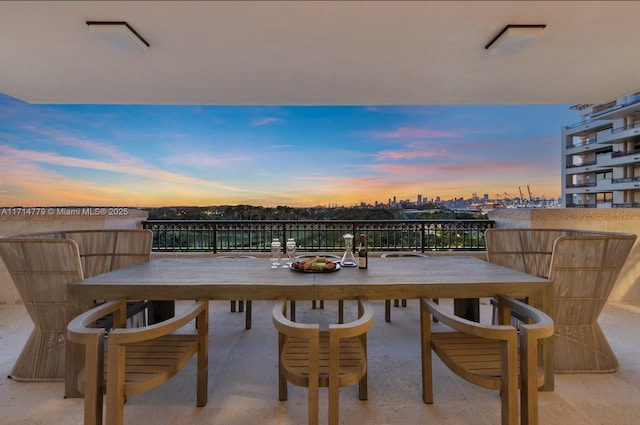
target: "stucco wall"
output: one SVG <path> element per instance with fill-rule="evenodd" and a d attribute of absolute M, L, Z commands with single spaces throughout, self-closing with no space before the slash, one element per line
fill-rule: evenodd
<path fill-rule="evenodd" d="M 142 222 L 148 218 L 148 213 L 144 210 L 125 208 L 54 208 L 24 210 L 13 208 L 0 208 L 0 235 L 4 236 L 8 235 L 65 230 L 120 229 L 135 229 L 142 228 Z M 0 304 L 20 304 L 21 300 L 4 265 L 0 259 Z"/>
<path fill-rule="evenodd" d="M 496 227 L 507 228 L 523 227 L 528 228 L 550 228 L 632 233 L 640 236 L 640 209 L 626 209 L 622 208 L 610 209 L 578 209 L 568 208 L 566 209 L 499 209 L 488 212 L 489 218 L 496 221 Z M 611 300 L 629 302 L 640 302 L 640 241 L 636 241 L 614 288 L 609 298 Z"/>

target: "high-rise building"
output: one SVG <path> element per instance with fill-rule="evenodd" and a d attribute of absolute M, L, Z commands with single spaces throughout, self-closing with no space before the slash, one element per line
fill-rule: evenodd
<path fill-rule="evenodd" d="M 591 208 L 640 207 L 640 91 L 638 91 L 604 104 L 575 105 L 571 108 L 579 110 L 583 120 L 578 123 L 566 126 L 562 130 L 562 203 L 568 208 Z"/>

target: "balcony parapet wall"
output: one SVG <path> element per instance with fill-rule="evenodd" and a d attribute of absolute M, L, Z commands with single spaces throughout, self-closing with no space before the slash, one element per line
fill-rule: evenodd
<path fill-rule="evenodd" d="M 632 208 L 592 209 L 557 208 L 559 209 L 499 209 L 488 212 L 489 219 L 494 220 L 496 228 L 537 228 L 583 230 L 634 233 L 640 237 L 640 209 Z M 635 303 L 640 302 L 640 242 L 637 241 L 634 246 L 609 297 L 609 300 Z"/>

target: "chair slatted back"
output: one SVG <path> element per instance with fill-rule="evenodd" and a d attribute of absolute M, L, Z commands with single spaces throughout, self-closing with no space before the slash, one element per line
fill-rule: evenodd
<path fill-rule="evenodd" d="M 0 255 L 27 309 L 36 323 L 44 329 L 52 328 L 57 329 L 66 327 L 65 307 L 66 299 L 66 284 L 84 279 L 77 246 L 73 241 L 62 239 L 0 239 Z M 44 306 L 48 307 L 43 311 L 39 310 Z M 38 314 L 34 314 L 34 309 L 38 309 Z"/>
<path fill-rule="evenodd" d="M 86 277 L 90 277 L 146 261 L 150 259 L 152 243 L 152 230 L 93 230 L 89 231 L 66 231 L 66 237 L 73 240 L 78 244 L 84 272 Z"/>

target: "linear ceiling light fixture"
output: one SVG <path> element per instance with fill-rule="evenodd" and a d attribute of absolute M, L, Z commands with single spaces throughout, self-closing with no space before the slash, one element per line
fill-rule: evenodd
<path fill-rule="evenodd" d="M 493 55 L 508 55 L 520 53 L 523 50 L 531 43 L 541 35 L 547 25 L 542 24 L 538 25 L 508 25 L 484 47 Z"/>
<path fill-rule="evenodd" d="M 89 31 L 93 33 L 110 47 L 116 50 L 123 51 L 146 51 L 150 44 L 136 32 L 127 22 L 121 21 L 86 21 Z"/>

